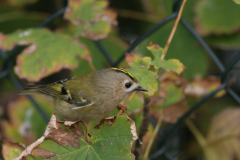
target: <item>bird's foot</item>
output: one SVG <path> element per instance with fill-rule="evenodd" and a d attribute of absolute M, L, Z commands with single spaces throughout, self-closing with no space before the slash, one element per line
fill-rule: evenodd
<path fill-rule="evenodd" d="M 121 113 L 125 113 L 127 109 L 127 107 L 123 105 L 120 104 L 116 107 L 120 110 L 119 111 L 116 116 L 120 115 Z"/>

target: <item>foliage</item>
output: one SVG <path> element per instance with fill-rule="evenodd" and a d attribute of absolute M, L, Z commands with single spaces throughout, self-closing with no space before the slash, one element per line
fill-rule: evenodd
<path fill-rule="evenodd" d="M 22 153 L 28 159 L 70 159 L 87 159 L 135 159 L 131 152 L 133 143 L 137 138 L 137 134 L 144 118 L 143 113 L 143 106 L 148 106 L 150 114 L 156 122 L 161 119 L 164 124 L 162 128 L 168 128 L 170 124 L 177 122 L 180 117 L 187 112 L 192 105 L 221 85 L 220 77 L 207 76 L 212 70 L 212 64 L 203 48 L 181 23 L 178 26 L 165 57 L 161 57 L 168 38 L 175 22 L 170 22 L 145 39 L 131 53 L 124 53 L 131 43 L 128 43 L 171 14 L 173 1 L 165 0 L 144 0 L 140 2 L 134 0 L 121 3 L 133 3 L 136 8 L 125 8 L 116 1 L 110 3 L 108 0 L 68 0 L 67 8 L 62 18 L 55 20 L 45 28 L 34 28 L 40 23 L 56 11 L 64 7 L 63 2 L 28 0 L 7 0 L 0 2 L 0 46 L 9 56 L 11 50 L 16 46 L 22 47 L 16 54 L 12 56 L 15 73 L 26 85 L 26 81 L 42 84 L 52 83 L 54 79 L 58 80 L 72 76 L 79 75 L 111 67 L 111 64 L 96 44 L 97 41 L 101 43 L 115 62 L 124 54 L 126 59 L 120 63 L 118 67 L 126 68 L 139 82 L 142 87 L 149 91 L 145 94 L 139 93 L 130 100 L 127 107 L 126 115 L 121 115 L 117 117 L 111 117 L 100 122 L 95 122 L 85 125 L 83 121 L 73 122 L 66 122 L 58 121 L 54 115 L 47 127 L 40 114 L 28 99 L 23 97 L 13 98 L 16 94 L 14 89 L 8 87 L 10 82 L 6 79 L 0 81 L 1 88 L 0 95 L 4 102 L 0 101 L 0 115 L 6 107 L 7 116 L 3 116 L 0 121 L 2 131 L 1 135 L 6 139 L 3 143 L 3 158 L 8 159 L 14 159 Z M 186 125 L 197 140 L 206 159 L 228 159 L 239 158 L 239 144 L 237 140 L 239 136 L 239 110 L 235 108 L 225 108 L 236 104 L 231 100 L 226 100 L 225 90 L 221 90 L 210 100 L 209 104 L 190 116 L 190 120 L 186 121 Z M 223 50 L 230 49 L 238 49 L 240 45 L 239 0 L 191 0 L 186 3 L 182 17 L 186 19 L 206 41 L 212 47 Z M 141 158 L 154 132 L 154 124 L 145 128 L 147 132 L 143 138 L 140 153 Z M 40 96 L 34 97 L 49 117 L 54 112 L 52 103 Z M 187 145 L 194 149 L 189 155 L 198 157 L 201 153 L 190 140 Z M 225 109 L 219 115 L 215 116 L 223 107 Z M 113 116 L 117 114 L 117 109 L 109 115 Z M 193 117 L 197 127 L 191 122 Z M 64 69 L 67 73 L 58 72 Z M 153 150 L 158 147 L 157 141 Z M 207 135 L 202 137 L 200 132 Z M 19 143 L 25 144 L 28 149 Z"/>
<path fill-rule="evenodd" d="M 123 115 L 116 117 L 112 117 L 102 120 L 95 128 L 95 130 L 91 136 L 89 137 L 86 126 L 85 126 L 84 122 L 80 121 L 75 122 L 69 121 L 62 122 L 57 120 L 56 115 L 52 115 L 51 119 L 47 127 L 43 136 L 24 150 L 18 158 L 16 159 L 20 159 L 27 156 L 27 159 L 35 159 L 31 156 L 37 157 L 41 159 L 49 158 L 60 159 L 65 159 L 71 157 L 71 159 L 123 159 L 134 159 L 134 156 L 130 152 L 134 140 L 138 139 L 137 138 L 135 123 L 130 119 L 127 116 Z"/>
<path fill-rule="evenodd" d="M 43 78 L 51 74 L 59 71 L 64 68 L 73 69 L 77 67 L 78 61 L 77 57 L 81 57 L 83 59 L 87 59 L 91 61 L 88 49 L 76 39 L 68 37 L 62 34 L 55 34 L 45 29 L 27 29 L 29 30 L 17 31 L 7 36 L 1 35 L 0 47 L 6 50 L 11 50 L 16 45 L 30 45 L 17 57 L 17 64 L 15 68 L 16 75 L 17 73 L 20 78 L 24 78 L 30 81 L 38 81 Z M 45 56 L 47 52 L 48 54 L 47 58 L 40 58 Z"/>

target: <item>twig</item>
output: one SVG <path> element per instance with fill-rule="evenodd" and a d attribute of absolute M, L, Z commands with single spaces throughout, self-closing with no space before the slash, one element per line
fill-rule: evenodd
<path fill-rule="evenodd" d="M 170 34 L 166 44 L 164 48 L 163 52 L 161 56 L 161 60 L 164 60 L 166 54 L 171 42 L 174 35 L 180 19 L 182 14 L 183 9 L 187 0 L 183 0 L 181 7 L 178 13 L 178 15 L 175 22 L 172 30 Z"/>
<path fill-rule="evenodd" d="M 159 111 L 160 115 L 159 113 L 159 118 L 157 124 L 155 128 L 152 136 L 148 144 L 145 152 L 143 158 L 144 160 L 149 158 L 148 157 L 148 156 L 150 152 L 151 147 L 156 136 L 158 132 L 158 131 L 160 128 L 162 120 L 162 115 L 163 111 L 162 107 Z"/>
<path fill-rule="evenodd" d="M 89 65 L 89 66 L 92 70 L 93 72 L 97 72 L 97 70 L 93 64 L 92 62 L 88 61 L 87 61 Z"/>
<path fill-rule="evenodd" d="M 126 107 L 129 102 L 133 96 L 134 96 L 136 92 L 133 92 L 128 98 L 125 102 L 123 106 Z M 120 109 L 116 116 L 120 115 L 123 111 L 124 110 Z"/>
<path fill-rule="evenodd" d="M 136 143 L 134 152 L 133 152 L 135 156 L 135 159 L 138 160 L 140 158 L 141 148 L 141 143 L 144 136 L 147 132 L 148 131 L 149 121 L 149 110 L 150 98 L 144 98 L 143 116 L 143 118 L 139 131 L 139 143 Z"/>

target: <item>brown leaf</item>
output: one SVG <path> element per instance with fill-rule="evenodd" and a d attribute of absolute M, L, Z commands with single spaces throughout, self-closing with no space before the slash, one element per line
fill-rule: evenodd
<path fill-rule="evenodd" d="M 207 160 L 227 160 L 240 159 L 240 112 L 240 108 L 227 108 L 214 117 L 209 128 L 208 134 L 207 136 L 208 148 L 209 146 L 208 151 L 210 152 L 206 157 Z"/>
<path fill-rule="evenodd" d="M 187 111 L 188 111 L 189 108 L 187 106 L 185 101 L 183 100 L 175 104 L 169 106 L 163 109 L 162 120 L 163 122 L 170 123 L 174 123 Z M 154 119 L 158 120 L 159 116 L 159 112 L 153 112 L 152 114 L 154 118 Z M 192 118 L 195 116 L 193 115 L 189 116 Z"/>
<path fill-rule="evenodd" d="M 72 126 L 73 126 L 76 124 L 81 123 L 86 127 L 83 121 L 73 121 L 75 122 L 70 121 L 66 121 L 62 122 L 63 121 L 58 121 L 56 113 L 55 115 L 54 113 L 51 117 L 50 121 L 47 126 L 45 131 L 44 135 L 35 142 L 28 146 L 15 160 L 20 160 L 24 157 L 26 157 L 30 155 L 33 155 L 33 153 L 37 153 L 37 155 L 41 154 L 43 156 L 41 157 L 46 157 L 48 158 L 54 156 L 54 153 L 53 153 L 43 150 L 35 148 L 46 139 L 50 139 L 61 145 L 63 144 L 68 146 L 69 145 L 73 147 L 80 147 L 80 144 L 76 141 L 79 141 L 79 128 L 77 131 L 75 128 L 75 133 L 77 133 L 78 134 L 73 134 L 69 132 L 62 130 L 59 128 L 60 124 L 64 124 L 71 127 Z"/>
<path fill-rule="evenodd" d="M 78 136 L 73 134 L 66 131 L 64 131 L 60 129 L 56 129 L 50 133 L 46 136 L 46 139 L 50 139 L 57 143 L 61 145 L 71 146 L 76 148 L 79 147 L 80 147 L 80 145 L 77 141 L 81 140 L 80 139 Z"/>
<path fill-rule="evenodd" d="M 38 148 L 34 148 L 31 153 L 33 155 L 37 155 L 41 157 L 42 158 L 49 158 L 55 156 L 56 154 L 42 149 Z"/>
<path fill-rule="evenodd" d="M 219 87 L 221 85 L 220 78 L 211 76 L 205 77 L 207 78 L 202 78 L 198 76 L 196 76 L 195 79 L 188 83 L 184 91 L 187 96 L 195 97 L 200 98 L 208 94 Z M 216 97 L 220 97 L 224 95 L 225 94 L 225 90 L 221 90 L 214 96 Z"/>
<path fill-rule="evenodd" d="M 156 50 L 157 49 L 161 47 L 157 44 L 153 44 L 151 41 L 148 46 L 149 47 L 153 46 Z"/>
<path fill-rule="evenodd" d="M 134 63 L 133 62 L 134 54 L 128 53 L 126 52 L 125 56 L 126 54 L 126 58 L 125 59 L 128 64 Z"/>

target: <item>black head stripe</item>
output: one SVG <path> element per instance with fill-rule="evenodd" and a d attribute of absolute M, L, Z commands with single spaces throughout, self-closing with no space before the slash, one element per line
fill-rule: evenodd
<path fill-rule="evenodd" d="M 134 76 L 125 70 L 121 68 L 112 68 L 113 71 L 119 72 L 123 73 L 127 75 L 133 80 L 135 79 Z"/>

